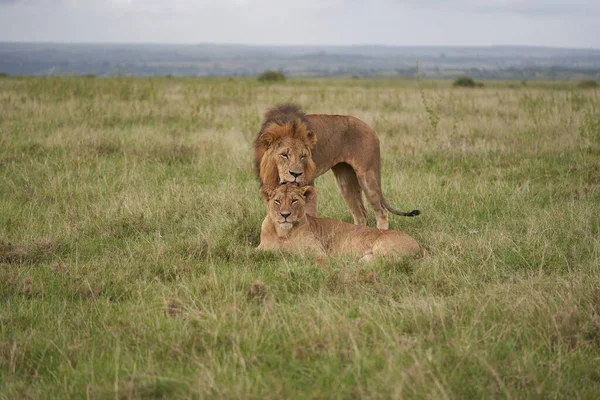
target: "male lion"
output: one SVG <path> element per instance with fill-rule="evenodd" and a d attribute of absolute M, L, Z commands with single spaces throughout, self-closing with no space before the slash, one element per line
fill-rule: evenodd
<path fill-rule="evenodd" d="M 387 203 L 382 194 L 380 180 L 380 151 L 378 136 L 366 123 L 352 116 L 309 114 L 305 114 L 298 106 L 290 104 L 281 104 L 267 111 L 255 144 L 255 169 L 260 181 L 261 185 L 276 185 L 287 182 L 294 182 L 301 185 L 313 185 L 314 179 L 331 169 L 334 175 L 345 202 L 356 225 L 366 225 L 367 214 L 362 197 L 363 190 L 375 213 L 378 229 L 388 229 L 388 210 L 396 215 L 411 216 L 419 215 L 421 211 L 402 212 L 395 210 Z M 307 214 L 317 217 L 317 203 L 316 198 L 307 205 Z"/>
<path fill-rule="evenodd" d="M 307 201 L 311 201 L 315 194 L 315 189 L 311 186 L 300 187 L 292 183 L 288 183 L 277 187 L 265 185 L 259 190 L 267 205 L 267 215 L 262 223 L 259 249 L 268 250 L 280 250 L 302 254 L 311 253 L 320 256 L 337 256 L 350 255 L 370 262 L 375 256 L 416 256 L 427 257 L 427 253 L 413 238 L 402 232 L 391 230 L 381 230 L 376 228 L 350 224 L 341 221 L 317 218 L 307 215 L 305 208 Z"/>

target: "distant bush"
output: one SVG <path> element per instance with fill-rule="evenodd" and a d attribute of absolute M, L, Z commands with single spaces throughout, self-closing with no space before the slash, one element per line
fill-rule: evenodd
<path fill-rule="evenodd" d="M 6 74 L 8 73 L 0 72 L 0 78 L 8 77 L 10 75 Z"/>
<path fill-rule="evenodd" d="M 258 81 L 263 82 L 270 82 L 285 81 L 286 78 L 284 74 L 280 72 L 276 71 L 269 70 L 264 72 L 258 76 Z"/>
<path fill-rule="evenodd" d="M 598 88 L 599 86 L 597 82 L 593 80 L 581 80 L 583 81 L 579 81 L 577 85 L 578 88 Z"/>
<path fill-rule="evenodd" d="M 477 82 L 475 82 L 472 78 L 467 76 L 457 78 L 453 83 L 453 87 L 483 87 L 483 83 Z"/>
<path fill-rule="evenodd" d="M 84 75 L 85 78 L 89 78 L 92 79 L 96 77 L 95 74 L 89 73 Z"/>

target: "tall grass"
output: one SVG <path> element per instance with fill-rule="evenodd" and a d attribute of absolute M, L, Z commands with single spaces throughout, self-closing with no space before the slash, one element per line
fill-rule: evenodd
<path fill-rule="evenodd" d="M 477 91 L 451 88 L 449 83 L 369 80 L 302 80 L 264 86 L 252 80 L 200 79 L 162 79 L 8 78 L 0 82 L 0 398 L 296 398 L 304 396 L 318 398 L 596 398 L 600 392 L 600 133 L 599 128 L 600 90 L 580 90 L 566 83 L 512 87 L 494 82 Z M 299 102 L 309 112 L 351 114 L 374 126 L 381 139 L 384 193 L 393 206 L 423 210 L 417 219 L 391 217 L 391 227 L 409 232 L 431 252 L 430 261 L 365 264 L 344 258 L 319 266 L 312 259 L 255 252 L 264 211 L 252 169 L 252 144 L 263 110 L 278 102 Z M 317 180 L 321 216 L 351 221 L 330 173 Z M 432 129 L 422 96 L 436 99 L 436 127 Z"/>

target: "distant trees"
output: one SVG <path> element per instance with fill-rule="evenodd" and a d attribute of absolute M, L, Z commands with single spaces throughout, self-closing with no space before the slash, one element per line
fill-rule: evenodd
<path fill-rule="evenodd" d="M 470 88 L 479 87 L 483 87 L 483 83 L 479 82 L 475 82 L 471 77 L 465 76 L 463 76 L 458 78 L 453 82 L 453 86 L 456 87 L 466 87 Z"/>
<path fill-rule="evenodd" d="M 280 72 L 271 70 L 267 70 L 262 73 L 258 76 L 258 81 L 261 82 L 274 82 L 285 81 L 286 78 L 284 74 Z"/>
<path fill-rule="evenodd" d="M 580 88 L 586 89 L 587 88 L 597 88 L 599 87 L 598 82 L 597 82 L 593 80 L 583 80 L 578 82 L 577 86 Z"/>

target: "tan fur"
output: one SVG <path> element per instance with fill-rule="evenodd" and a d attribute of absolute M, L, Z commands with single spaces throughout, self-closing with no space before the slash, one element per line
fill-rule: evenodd
<path fill-rule="evenodd" d="M 277 185 L 284 182 L 295 182 L 301 185 L 312 185 L 315 178 L 331 169 L 347 206 L 353 217 L 355 224 L 366 225 L 367 214 L 363 201 L 363 193 L 376 214 L 377 228 L 388 229 L 388 211 L 401 215 L 418 215 L 418 211 L 403 213 L 395 210 L 388 205 L 382 194 L 380 180 L 380 156 L 379 141 L 374 131 L 365 123 L 351 116 L 305 114 L 296 105 L 284 104 L 268 110 L 255 144 L 255 168 L 261 185 Z M 317 217 L 317 203 L 315 198 L 307 207 L 307 214 Z M 302 174 L 296 177 L 291 172 Z M 286 154 L 289 158 L 284 158 L 281 154 Z M 302 154 L 307 157 L 301 160 Z"/>
<path fill-rule="evenodd" d="M 306 202 L 312 200 L 316 190 L 311 186 L 299 187 L 293 184 L 287 184 L 276 187 L 264 186 L 259 190 L 267 205 L 267 215 L 264 220 L 261 229 L 261 240 L 259 249 L 325 256 L 339 257 L 348 255 L 368 261 L 378 256 L 392 257 L 405 256 L 414 256 L 427 257 L 427 253 L 413 238 L 402 232 L 390 230 L 385 230 L 346 223 L 334 220 L 315 218 L 306 214 Z"/>

